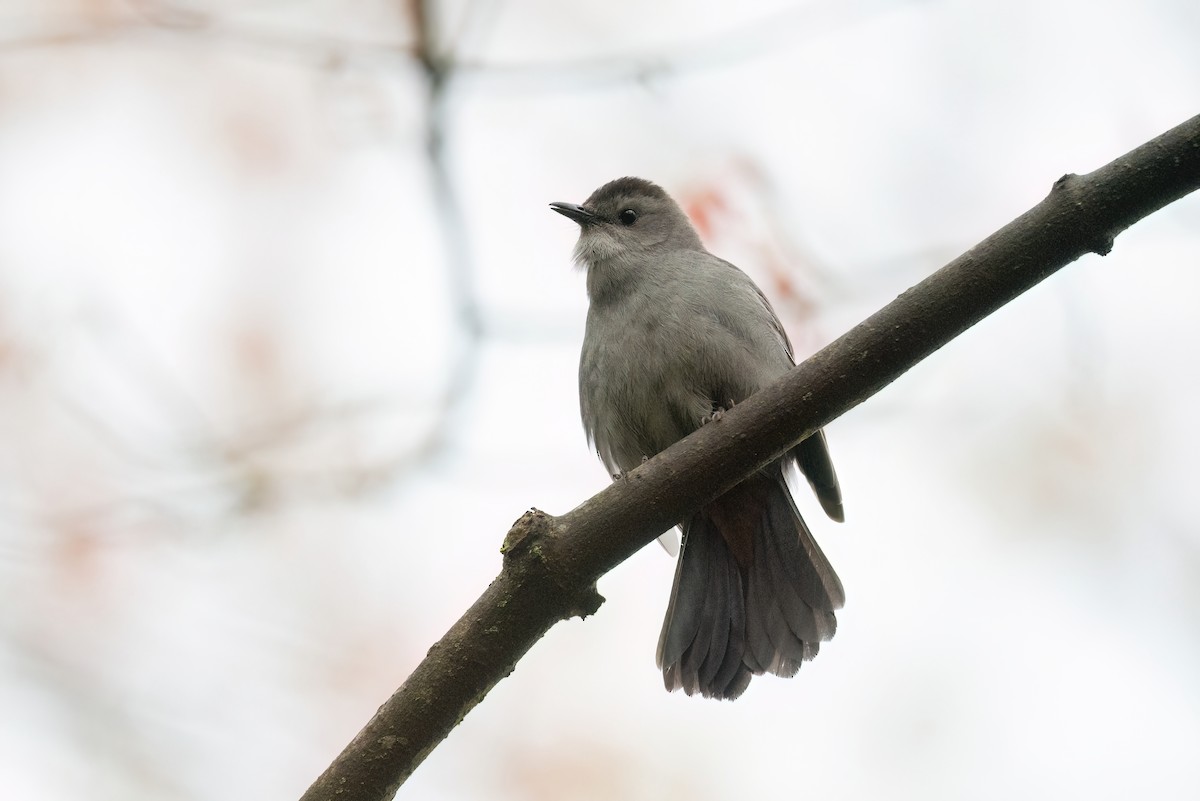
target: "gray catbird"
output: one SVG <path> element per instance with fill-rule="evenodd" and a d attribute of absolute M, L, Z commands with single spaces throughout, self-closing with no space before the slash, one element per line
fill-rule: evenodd
<path fill-rule="evenodd" d="M 656 184 L 637 178 L 620 178 L 597 189 L 583 205 L 555 202 L 550 207 L 579 224 L 581 230 L 574 257 L 586 270 L 590 303 L 579 371 L 582 422 L 602 461 L 615 474 L 629 471 L 768 384 L 794 366 L 791 344 L 767 299 L 745 273 L 707 251 L 682 209 Z M 786 466 L 797 463 L 830 518 L 843 520 L 840 488 L 820 430 L 773 463 L 681 522 L 683 542 L 657 653 L 667 689 L 723 699 L 738 698 L 754 675 L 769 672 L 790 678 L 835 633 L 835 611 L 845 602 L 841 583 L 796 508 L 784 479 Z"/>

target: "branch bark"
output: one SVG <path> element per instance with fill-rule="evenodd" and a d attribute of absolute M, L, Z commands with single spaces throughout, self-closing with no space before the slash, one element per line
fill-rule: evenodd
<path fill-rule="evenodd" d="M 302 801 L 325 799 L 380 801 L 391 798 L 414 769 L 553 624 L 570 616 L 593 614 L 603 601 L 594 587 L 597 579 L 691 511 L 718 496 L 822 426 L 870 397 L 970 326 L 1085 253 L 1108 254 L 1116 236 L 1141 218 L 1200 188 L 1200 119 L 1199 115 L 1090 174 L 1062 176 L 1042 202 L 917 285 L 764 390 L 654 458 L 565 515 L 556 518 L 533 509 L 517 521 L 505 540 L 503 567 L 497 578 L 302 797 Z"/>

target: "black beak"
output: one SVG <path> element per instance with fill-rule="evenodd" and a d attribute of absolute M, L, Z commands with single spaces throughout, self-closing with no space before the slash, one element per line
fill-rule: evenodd
<path fill-rule="evenodd" d="M 595 213 L 577 204 L 562 202 L 551 202 L 550 208 L 574 221 L 582 226 L 595 221 L 596 217 Z"/>

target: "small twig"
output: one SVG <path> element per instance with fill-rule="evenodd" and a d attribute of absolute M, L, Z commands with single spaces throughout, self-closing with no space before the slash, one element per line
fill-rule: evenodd
<path fill-rule="evenodd" d="M 793 50 L 803 42 L 814 41 L 875 15 L 889 13 L 906 6 L 872 0 L 851 0 L 851 2 L 806 4 L 790 7 L 735 28 L 723 30 L 716 34 L 683 41 L 665 42 L 637 51 L 571 60 L 521 63 L 476 62 L 463 58 L 455 65 L 462 79 L 486 81 L 489 86 L 511 91 L 544 91 L 557 89 L 572 92 L 683 76 L 743 63 L 787 48 Z M 908 0 L 908 4 L 914 5 L 922 0 Z"/>
<path fill-rule="evenodd" d="M 242 22 L 227 22 L 217 15 L 194 12 L 187 8 L 142 1 L 135 6 L 138 15 L 82 25 L 69 20 L 42 25 L 39 32 L 0 37 L 0 52 L 68 45 L 90 45 L 111 42 L 126 44 L 197 43 L 249 51 L 257 55 L 294 60 L 321 68 L 333 63 L 342 67 L 393 69 L 416 58 L 428 73 L 451 74 L 472 84 L 485 80 L 490 88 L 512 92 L 564 90 L 574 92 L 616 84 L 643 83 L 741 63 L 853 25 L 870 16 L 893 12 L 898 6 L 876 0 L 801 5 L 709 36 L 658 44 L 643 50 L 573 60 L 501 63 L 464 57 L 458 49 L 462 37 L 453 37 L 444 53 L 429 49 L 429 11 L 426 0 L 400 0 L 406 18 L 413 22 L 416 42 L 407 42 L 328 36 L 316 31 L 288 30 Z M 486 13 L 468 8 L 464 10 L 464 26 Z"/>

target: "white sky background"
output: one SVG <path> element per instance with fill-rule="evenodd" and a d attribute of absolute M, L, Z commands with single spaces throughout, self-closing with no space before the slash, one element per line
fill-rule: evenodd
<path fill-rule="evenodd" d="M 1188 0 L 1051 0 L 1047 2 L 481 2 L 438 6 L 444 40 L 470 69 L 448 90 L 444 161 L 463 220 L 451 229 L 469 270 L 455 279 L 425 146 L 426 86 L 402 47 L 413 40 L 403 2 L 2 2 L 0 9 L 0 768 L 6 796 L 36 799 L 253 799 L 298 797 L 496 573 L 506 529 L 529 506 L 562 513 L 607 484 L 578 424 L 574 371 L 586 307 L 582 275 L 569 265 L 575 226 L 546 208 L 627 173 L 658 180 L 704 219 L 709 247 L 752 272 L 775 301 L 799 349 L 809 353 L 1041 198 L 1061 173 L 1089 171 L 1200 111 L 1200 10 Z M 716 799 L 790 796 L 821 799 L 1180 798 L 1193 794 L 1200 737 L 1200 553 L 1194 455 L 1200 442 L 1199 198 L 1191 197 L 1133 227 L 1107 258 L 1084 258 L 969 332 L 828 429 L 846 498 L 847 524 L 827 522 L 805 490 L 796 497 L 848 589 L 837 637 L 793 681 L 761 678 L 733 705 L 665 693 L 652 658 L 674 566 L 652 546 L 601 580 L 601 613 L 554 629 L 417 771 L 400 796 L 421 799 Z M 482 326 L 478 343 L 465 334 L 464 314 Z"/>

